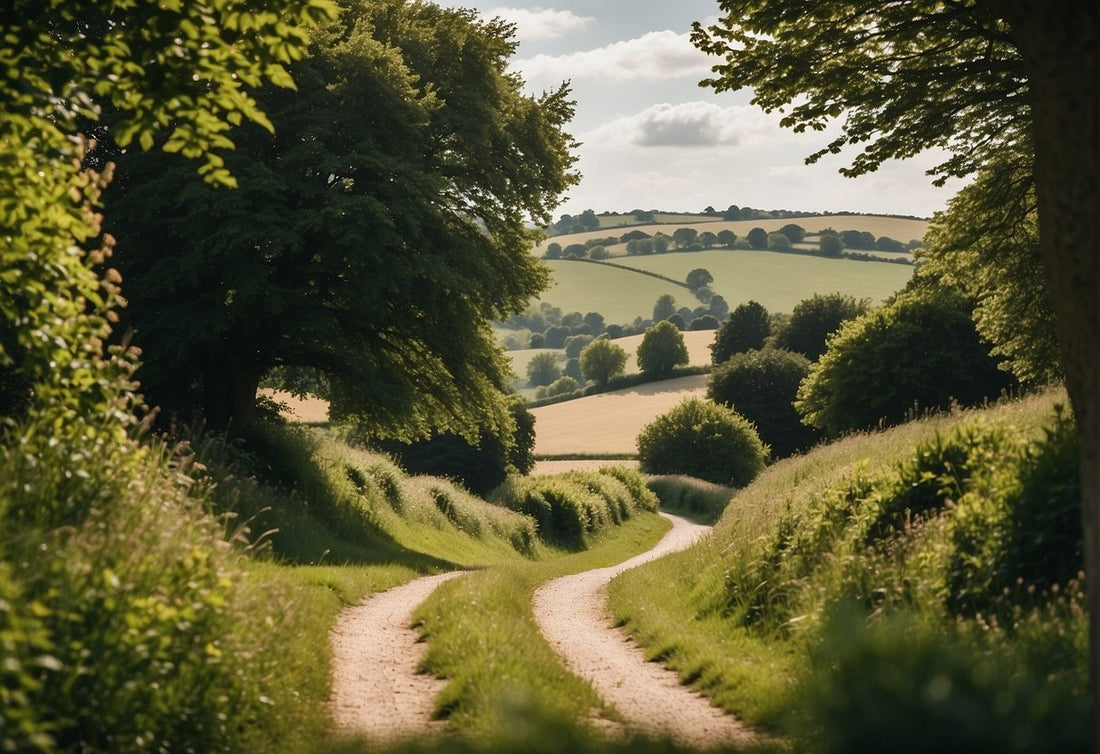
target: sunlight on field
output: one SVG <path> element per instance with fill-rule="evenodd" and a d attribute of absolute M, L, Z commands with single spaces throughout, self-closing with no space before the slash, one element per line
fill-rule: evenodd
<path fill-rule="evenodd" d="M 636 436 L 644 426 L 689 396 L 701 397 L 705 395 L 707 375 L 696 375 L 658 382 L 531 409 L 536 418 L 535 455 L 636 453 Z"/>
<path fill-rule="evenodd" d="M 299 399 L 287 392 L 267 389 L 262 389 L 258 392 L 263 397 L 269 398 L 277 403 L 285 405 L 286 409 L 283 413 L 290 421 L 304 423 L 324 423 L 328 421 L 328 402 L 318 398 Z"/>
<path fill-rule="evenodd" d="M 548 238 L 534 248 L 533 252 L 541 257 L 549 243 L 556 242 L 563 246 L 573 243 L 583 243 L 590 238 L 602 238 L 625 233 L 631 230 L 641 230 L 651 235 L 658 231 L 671 235 L 674 230 L 680 227 L 690 227 L 700 232 L 709 231 L 716 234 L 722 230 L 730 229 L 740 237 L 745 237 L 752 228 L 759 227 L 769 232 L 775 231 L 787 224 L 795 224 L 804 228 L 807 233 L 815 234 L 828 227 L 835 231 L 852 230 L 872 233 L 876 238 L 886 236 L 905 243 L 912 239 L 921 239 L 927 231 L 929 222 L 925 220 L 872 215 L 825 215 L 799 218 L 726 221 L 710 219 L 700 216 L 691 219 L 684 217 L 684 222 L 606 227 L 599 230 Z"/>

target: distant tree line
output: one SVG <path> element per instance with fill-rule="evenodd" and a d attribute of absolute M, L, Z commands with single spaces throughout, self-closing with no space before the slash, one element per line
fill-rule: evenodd
<path fill-rule="evenodd" d="M 543 259 L 589 259 L 600 262 L 614 255 L 610 248 L 624 243 L 626 255 L 662 254 L 672 251 L 698 251 L 718 248 L 747 250 L 751 249 L 816 254 L 833 258 L 847 258 L 861 260 L 884 260 L 868 252 L 879 251 L 897 253 L 910 252 L 921 247 L 921 240 L 915 239 L 905 242 L 886 236 L 877 237 L 870 232 L 848 229 L 839 232 L 827 227 L 814 235 L 798 224 L 788 223 L 776 231 L 769 232 L 760 227 L 752 228 L 743 238 L 728 228 L 715 232 L 680 226 L 669 235 L 660 230 L 650 234 L 637 228 L 616 236 L 596 237 L 562 246 L 559 242 L 550 242 L 543 255 Z M 887 260 L 910 265 L 913 261 L 905 256 Z M 807 246 L 809 237 L 817 235 L 817 249 Z"/>

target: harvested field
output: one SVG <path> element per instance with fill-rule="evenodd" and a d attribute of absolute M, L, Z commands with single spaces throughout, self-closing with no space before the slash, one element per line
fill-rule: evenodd
<path fill-rule="evenodd" d="M 689 396 L 704 397 L 708 375 L 695 375 L 647 384 L 531 409 L 536 418 L 535 455 L 602 454 L 636 453 L 636 436 L 644 426 Z"/>

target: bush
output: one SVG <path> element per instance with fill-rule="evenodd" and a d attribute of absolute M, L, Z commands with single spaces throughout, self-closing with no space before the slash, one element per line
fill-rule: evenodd
<path fill-rule="evenodd" d="M 593 336 L 588 334 L 579 334 L 566 338 L 564 346 L 566 359 L 578 358 L 585 347 L 594 340 Z"/>
<path fill-rule="evenodd" d="M 822 233 L 819 238 L 819 247 L 822 255 L 835 258 L 839 258 L 844 250 L 844 244 L 839 235 L 832 233 Z"/>
<path fill-rule="evenodd" d="M 746 486 L 764 467 L 768 452 L 752 425 L 745 419 L 731 410 L 708 401 L 690 397 L 642 429 L 637 441 L 642 471 L 654 474 L 684 474 L 718 484 L 734 486 Z"/>
<path fill-rule="evenodd" d="M 682 333 L 671 321 L 661 321 L 647 331 L 637 350 L 637 363 L 644 374 L 669 374 L 677 365 L 688 363 L 689 357 Z"/>
<path fill-rule="evenodd" d="M 594 381 L 598 386 L 606 386 L 609 381 L 623 372 L 627 358 L 627 353 L 623 348 L 607 339 L 601 339 L 589 343 L 580 354 L 580 369 L 585 379 Z"/>
<path fill-rule="evenodd" d="M 735 490 L 729 487 L 716 484 L 692 477 L 679 475 L 651 476 L 647 486 L 657 496 L 662 510 L 687 516 L 701 523 L 712 524 L 718 520 L 733 496 Z"/>
<path fill-rule="evenodd" d="M 578 391 L 581 387 L 580 383 L 574 378 L 570 376 L 563 376 L 549 386 L 546 393 L 547 397 L 553 397 L 572 393 Z"/>
<path fill-rule="evenodd" d="M 762 441 L 769 445 L 774 457 L 782 458 L 810 447 L 817 439 L 817 431 L 803 424 L 794 404 L 800 384 L 809 372 L 810 363 L 804 356 L 782 349 L 766 348 L 737 354 L 714 368 L 708 381 L 707 396 L 715 402 L 732 408 L 755 425 Z"/>
<path fill-rule="evenodd" d="M 805 421 L 831 435 L 904 422 L 918 411 L 945 408 L 954 401 L 962 405 L 975 405 L 987 398 L 995 398 L 1014 384 L 990 355 L 990 347 L 981 341 L 974 327 L 968 302 L 956 291 L 940 288 L 912 290 L 899 295 L 891 304 L 846 322 L 830 342 L 828 350 L 815 365 L 800 388 L 796 406 Z"/>
<path fill-rule="evenodd" d="M 821 754 L 886 751 L 907 754 L 942 752 L 949 754 L 1048 754 L 1091 751 L 1088 696 L 1079 692 L 1073 677 L 1020 673 L 1010 658 L 963 634 L 945 636 L 909 615 L 886 617 L 869 625 L 865 615 L 843 613 L 830 619 L 792 708 L 799 710 L 801 738 Z"/>
<path fill-rule="evenodd" d="M 775 342 L 777 347 L 802 354 L 811 361 L 817 361 L 825 351 L 827 337 L 837 331 L 844 322 L 866 313 L 870 304 L 870 299 L 856 300 L 853 296 L 837 293 L 823 295 L 815 294 L 797 304 L 782 329 L 777 332 Z"/>
<path fill-rule="evenodd" d="M 719 364 L 729 359 L 732 355 L 753 349 L 762 349 L 771 329 L 771 321 L 767 310 L 758 302 L 751 300 L 746 303 L 738 305 L 729 315 L 718 330 L 710 347 L 712 355 L 712 363 Z"/>
<path fill-rule="evenodd" d="M 551 353 L 539 353 L 534 355 L 528 363 L 526 370 L 529 386 L 537 387 L 551 384 L 561 376 L 561 372 L 558 362 L 559 358 L 557 354 Z"/>
<path fill-rule="evenodd" d="M 490 502 L 533 518 L 539 538 L 548 543 L 570 549 L 584 549 L 591 536 L 642 511 L 654 511 L 657 505 L 656 497 L 646 489 L 640 475 L 628 469 L 608 469 L 595 472 L 570 472 L 566 474 L 523 478 L 512 477 L 492 494 Z"/>

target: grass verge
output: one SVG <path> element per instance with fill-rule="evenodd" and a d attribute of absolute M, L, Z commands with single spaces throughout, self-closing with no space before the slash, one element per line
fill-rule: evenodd
<path fill-rule="evenodd" d="M 625 573 L 611 584 L 611 610 L 653 657 L 666 661 L 699 690 L 750 723 L 787 735 L 800 751 L 1085 751 L 1089 707 L 1084 690 L 1087 620 L 1077 568 L 1080 553 L 1073 435 L 1053 409 L 1065 396 L 1050 393 L 976 412 L 929 418 L 882 433 L 855 436 L 774 465 L 732 499 L 713 536 L 689 550 Z"/>
<path fill-rule="evenodd" d="M 665 520 L 653 514 L 641 514 L 594 539 L 588 551 L 555 556 L 542 562 L 502 564 L 446 583 L 416 612 L 429 645 L 425 669 L 451 680 L 439 701 L 438 715 L 448 717 L 454 730 L 465 739 L 498 746 L 509 743 L 519 745 L 527 739 L 528 719 L 568 731 L 594 715 L 609 714 L 589 685 L 566 671 L 535 624 L 531 601 L 537 587 L 553 578 L 620 562 L 653 546 L 670 526 Z"/>

